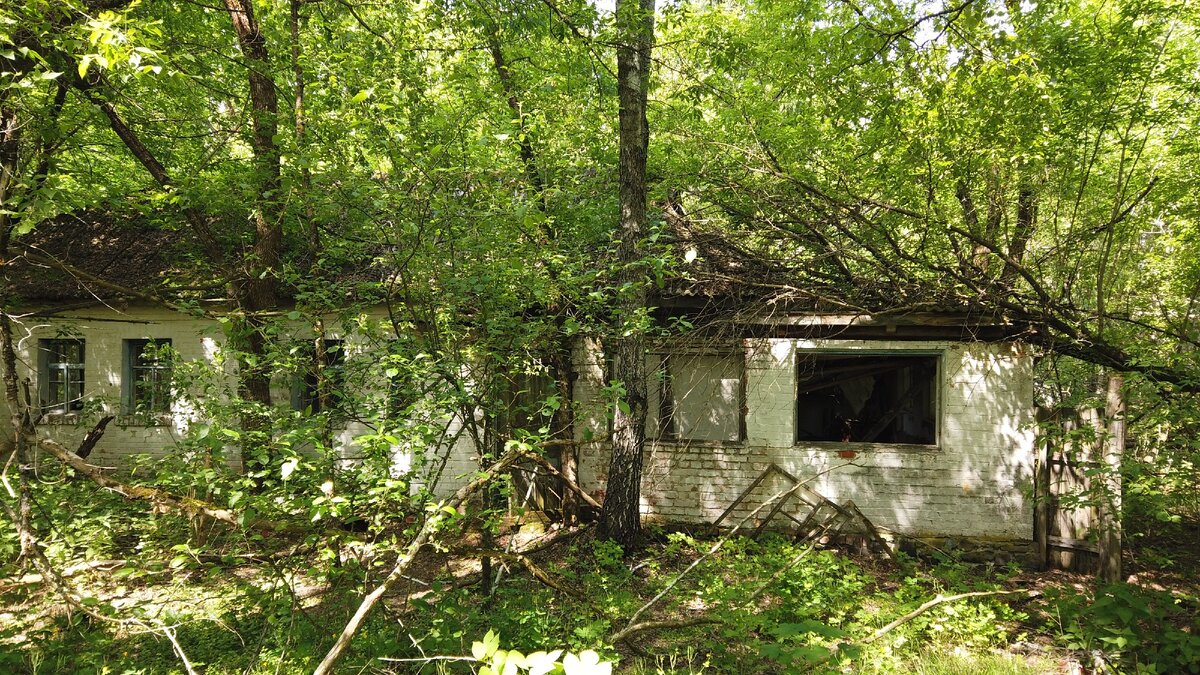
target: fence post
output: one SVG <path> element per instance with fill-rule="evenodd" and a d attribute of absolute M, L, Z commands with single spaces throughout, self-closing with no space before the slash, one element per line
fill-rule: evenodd
<path fill-rule="evenodd" d="M 1123 377 L 1118 374 L 1110 374 L 1107 381 L 1105 415 L 1108 431 L 1103 441 L 1103 467 L 1102 478 L 1104 482 L 1099 509 L 1100 543 L 1099 577 L 1107 581 L 1113 582 L 1122 580 L 1122 531 L 1121 520 L 1122 504 L 1121 463 L 1125 445 L 1125 408 L 1123 394 Z"/>

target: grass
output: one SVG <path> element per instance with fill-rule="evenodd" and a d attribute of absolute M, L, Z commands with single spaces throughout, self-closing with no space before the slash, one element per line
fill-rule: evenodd
<path fill-rule="evenodd" d="M 358 634 L 344 663 L 345 672 L 473 672 L 468 664 L 453 661 L 423 668 L 379 659 L 470 654 L 472 644 L 490 630 L 500 634 L 502 649 L 596 651 L 619 664 L 616 672 L 633 674 L 799 672 L 902 673 L 1057 673 L 1073 651 L 1105 650 L 1118 672 L 1161 661 L 1177 670 L 1200 644 L 1193 618 L 1195 608 L 1172 605 L 1190 602 L 1124 585 L 1100 590 L 1094 603 L 1085 578 L 1029 574 L 1015 568 L 972 565 L 948 558 L 918 562 L 907 576 L 888 564 L 825 550 L 809 550 L 782 538 L 734 539 L 676 583 L 677 576 L 711 546 L 712 541 L 666 533 L 630 560 L 611 544 L 581 536 L 537 554 L 533 561 L 561 585 L 584 592 L 577 600 L 536 581 L 519 566 L 505 572 L 490 593 L 481 590 L 474 559 L 426 550 L 406 580 Z M 91 555 L 125 556 L 114 568 L 85 571 L 68 579 L 78 595 L 90 598 L 87 608 L 71 607 L 41 585 L 0 583 L 0 673 L 182 673 L 179 657 L 161 628 L 168 625 L 189 658 L 210 674 L 310 672 L 363 595 L 386 569 L 387 556 L 371 557 L 369 546 L 310 547 L 308 553 L 292 555 L 296 542 L 251 542 L 270 565 L 236 556 L 247 542 L 209 542 L 204 556 L 179 554 L 179 546 L 154 548 L 148 540 L 135 549 L 91 551 Z M 1034 580 L 1053 591 L 1033 602 L 1021 596 L 987 597 L 940 605 L 873 641 L 872 632 L 936 595 L 1023 587 Z M 643 615 L 642 620 L 716 619 L 713 623 L 641 633 L 628 643 L 613 645 L 608 640 L 643 604 L 672 582 L 672 592 Z M 155 529 L 178 532 L 170 523 L 157 522 Z"/>

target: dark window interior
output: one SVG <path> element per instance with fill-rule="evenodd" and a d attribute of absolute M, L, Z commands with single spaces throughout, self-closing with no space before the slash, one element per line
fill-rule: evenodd
<path fill-rule="evenodd" d="M 904 355 L 810 354 L 799 358 L 797 409 L 797 441 L 936 444 L 937 357 L 928 355 Z"/>
<path fill-rule="evenodd" d="M 40 340 L 41 356 L 45 381 L 43 387 L 43 406 L 47 413 L 65 413 L 83 410 L 84 376 L 84 341 L 71 339 Z"/>
<path fill-rule="evenodd" d="M 293 395 L 293 405 L 295 409 L 313 414 L 336 409 L 342 401 L 345 381 L 345 359 L 343 340 L 327 339 L 323 341 L 323 363 L 316 364 L 315 347 L 307 346 L 302 355 L 309 361 L 308 366 L 301 374 Z M 324 377 L 324 385 L 325 391 L 321 391 L 321 377 Z"/>

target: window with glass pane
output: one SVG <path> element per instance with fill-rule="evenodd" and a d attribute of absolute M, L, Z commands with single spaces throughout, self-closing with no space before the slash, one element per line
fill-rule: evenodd
<path fill-rule="evenodd" d="M 797 397 L 797 441 L 883 443 L 933 445 L 937 443 L 937 387 L 938 357 L 933 355 L 866 354 L 825 353 L 821 354 L 802 354 L 799 359 Z"/>
<path fill-rule="evenodd" d="M 65 339 L 39 340 L 39 347 L 44 385 L 42 389 L 43 409 L 49 414 L 64 414 L 81 410 L 83 406 L 85 344 L 83 340 Z"/>
<path fill-rule="evenodd" d="M 171 382 L 172 362 L 169 354 L 171 342 L 168 338 L 154 340 L 125 340 L 125 353 L 127 384 L 126 406 L 130 412 L 157 413 L 165 413 L 170 411 L 171 403 Z"/>
<path fill-rule="evenodd" d="M 314 413 L 337 408 L 341 401 L 345 377 L 344 345 L 342 340 L 326 339 L 323 343 L 323 360 L 318 369 L 314 353 L 315 349 L 311 348 L 305 349 L 305 356 L 309 360 L 308 367 L 301 375 L 293 393 L 293 405 L 296 410 Z"/>
<path fill-rule="evenodd" d="M 661 435 L 668 439 L 701 441 L 740 441 L 743 437 L 743 359 L 741 353 L 691 353 L 681 352 L 668 354 L 662 357 L 662 374 L 660 398 L 660 421 Z"/>

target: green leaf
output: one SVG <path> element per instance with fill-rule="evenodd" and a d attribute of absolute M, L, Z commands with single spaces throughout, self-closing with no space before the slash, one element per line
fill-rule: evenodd
<path fill-rule="evenodd" d="M 281 468 L 281 477 L 285 482 L 295 471 L 299 464 L 299 459 L 295 458 L 291 458 L 282 463 Z"/>

